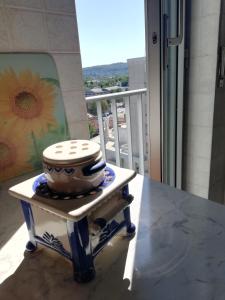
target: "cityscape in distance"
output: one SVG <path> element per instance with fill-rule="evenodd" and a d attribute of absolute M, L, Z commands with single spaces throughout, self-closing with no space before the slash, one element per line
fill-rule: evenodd
<path fill-rule="evenodd" d="M 111 64 L 104 65 L 100 65 L 83 68 L 83 74 L 84 78 L 90 77 L 91 78 L 96 79 L 100 79 L 106 77 L 119 76 L 128 75 L 128 67 L 127 62 L 123 63 L 124 62 L 120 62 Z"/>
<path fill-rule="evenodd" d="M 128 156 L 127 149 L 128 145 L 127 136 L 126 111 L 123 92 L 136 89 L 141 89 L 146 87 L 146 76 L 145 57 L 128 59 L 126 63 L 122 63 L 120 62 L 112 64 L 95 66 L 83 68 L 83 78 L 85 94 L 85 97 L 89 97 L 107 94 L 117 93 L 121 93 L 121 97 L 116 97 L 116 102 L 117 122 L 122 166 L 126 167 L 128 163 Z M 107 99 L 101 101 L 103 125 L 104 129 L 104 136 L 107 160 L 115 164 L 115 135 L 113 125 L 112 106 L 112 101 Z M 137 134 L 137 103 L 139 100 L 136 96 L 132 96 L 132 100 L 130 102 L 130 111 L 132 131 L 133 139 L 132 138 L 133 158 L 135 164 L 135 168 L 138 169 L 139 155 L 139 146 L 136 138 Z M 96 142 L 100 143 L 99 126 L 96 101 L 87 102 L 87 108 L 90 138 Z M 142 111 L 146 113 L 146 99 L 143 97 L 142 106 Z M 142 119 L 144 131 L 146 131 L 146 119 L 144 114 Z"/>

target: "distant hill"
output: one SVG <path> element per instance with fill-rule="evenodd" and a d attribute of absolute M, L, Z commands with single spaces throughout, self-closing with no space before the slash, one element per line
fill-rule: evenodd
<path fill-rule="evenodd" d="M 115 76 L 128 75 L 128 68 L 127 63 L 112 63 L 114 64 L 102 65 L 95 66 L 83 68 L 83 77 L 85 78 L 90 77 L 94 79 L 97 79 L 107 77 Z"/>

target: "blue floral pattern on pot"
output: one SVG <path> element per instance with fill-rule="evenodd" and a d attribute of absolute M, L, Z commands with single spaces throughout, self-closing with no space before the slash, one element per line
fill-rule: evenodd
<path fill-rule="evenodd" d="M 75 170 L 75 168 L 65 168 L 64 170 L 63 168 L 63 172 L 67 175 L 69 176 L 73 174 L 74 174 Z"/>
<path fill-rule="evenodd" d="M 48 188 L 47 181 L 47 180 L 44 174 L 41 174 L 34 182 L 33 187 L 33 191 L 38 195 L 45 198 L 49 198 L 55 200 L 66 200 L 79 199 L 92 195 L 92 196 L 97 195 L 104 189 L 110 185 L 115 179 L 115 174 L 113 170 L 107 166 L 106 165 L 105 172 L 105 176 L 103 181 L 98 187 L 91 190 L 86 193 L 80 194 L 79 195 L 75 194 L 57 193 Z M 74 168 L 68 168 L 63 170 L 65 171 L 66 169 L 68 173 L 72 172 L 76 172 Z"/>

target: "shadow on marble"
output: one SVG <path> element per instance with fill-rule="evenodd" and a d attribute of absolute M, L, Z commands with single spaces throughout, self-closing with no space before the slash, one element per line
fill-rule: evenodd
<path fill-rule="evenodd" d="M 112 241 L 101 253 L 96 259 L 95 263 L 96 269 L 96 278 L 88 284 L 78 284 L 73 280 L 72 271 L 72 263 L 51 250 L 44 248 L 41 245 L 38 250 L 31 254 L 25 252 L 23 260 L 14 273 L 5 280 L 0 286 L 0 298 L 5 300 L 18 299 L 27 299 L 31 300 L 42 299 L 50 300 L 71 299 L 79 300 L 96 299 L 119 299 L 121 295 L 129 294 L 128 288 L 130 283 L 128 279 L 123 279 L 124 271 L 129 243 L 129 239 L 121 237 L 115 237 Z"/>
<path fill-rule="evenodd" d="M 39 173 L 41 172 L 39 170 L 38 172 L 34 172 L 21 176 L 12 179 L 2 183 L 0 183 L 0 249 L 7 242 L 24 222 L 24 221 L 19 201 L 15 201 L 15 199 L 9 195 L 8 191 L 9 187 L 10 187 Z"/>

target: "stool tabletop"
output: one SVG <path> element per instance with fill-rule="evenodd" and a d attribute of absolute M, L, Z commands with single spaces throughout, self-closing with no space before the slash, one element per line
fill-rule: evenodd
<path fill-rule="evenodd" d="M 61 200 L 57 199 L 57 200 L 50 198 L 41 196 L 35 192 L 33 187 L 35 182 L 41 175 L 36 176 L 22 182 L 10 188 L 9 191 L 10 195 L 20 200 L 23 200 L 31 204 L 47 211 L 67 220 L 78 221 L 84 217 L 89 215 L 104 203 L 111 200 L 113 193 L 120 189 L 125 185 L 132 179 L 134 178 L 136 174 L 135 171 L 114 166 L 115 165 L 107 164 L 107 168 L 108 166 L 115 173 L 115 177 L 111 184 L 104 188 L 100 187 L 98 193 L 92 195 L 87 195 L 81 198 L 73 198 L 68 200 L 64 199 Z"/>

